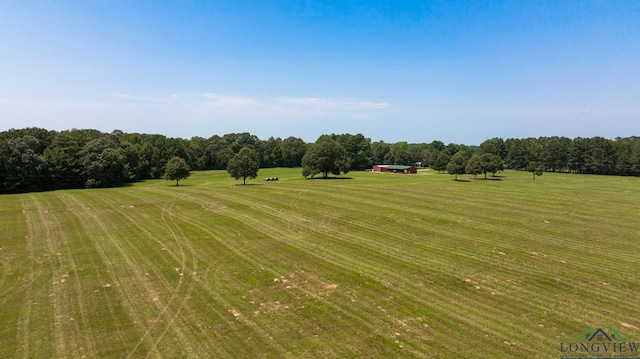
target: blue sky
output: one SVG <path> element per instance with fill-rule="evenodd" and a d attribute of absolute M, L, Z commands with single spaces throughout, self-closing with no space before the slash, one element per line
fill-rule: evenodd
<path fill-rule="evenodd" d="M 491 137 L 514 138 L 552 136 L 613 138 L 640 135 L 640 1 L 632 1 L 308 1 L 6 1 L 0 2 L 0 130 L 38 126 L 55 130 L 82 128 L 161 134 L 186 138 L 247 131 L 261 138 L 297 136 L 311 142 L 323 133 L 361 133 L 373 140 L 478 144 Z"/>

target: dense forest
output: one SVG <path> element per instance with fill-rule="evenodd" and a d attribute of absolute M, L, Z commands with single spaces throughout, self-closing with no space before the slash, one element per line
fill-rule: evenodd
<path fill-rule="evenodd" d="M 0 133 L 0 193 L 11 193 L 87 187 L 113 187 L 134 181 L 161 177 L 168 160 L 175 156 L 183 158 L 193 170 L 225 169 L 229 160 L 244 147 L 252 148 L 258 153 L 261 167 L 300 167 L 302 159 L 310 145 L 297 137 L 260 139 L 249 133 L 232 133 L 208 138 L 194 137 L 190 139 L 172 138 L 156 134 L 125 133 L 118 130 L 108 133 L 86 129 L 76 129 L 59 132 L 38 128 L 10 129 Z M 445 144 L 440 141 L 419 144 L 374 142 L 360 134 L 330 134 L 348 153 L 352 170 L 365 170 L 376 164 L 420 165 L 443 172 L 456 153 L 463 153 L 468 160 L 475 154 L 490 154 L 501 161 L 502 168 L 525 170 L 535 164 L 548 171 L 596 174 L 640 176 L 640 137 L 617 138 L 613 140 L 600 137 L 586 138 L 547 137 L 504 140 L 500 138 L 488 139 L 478 146 L 469 146 L 461 144 Z"/>

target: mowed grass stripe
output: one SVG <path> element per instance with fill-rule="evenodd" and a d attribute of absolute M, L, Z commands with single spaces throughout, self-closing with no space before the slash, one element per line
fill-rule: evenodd
<path fill-rule="evenodd" d="M 44 243 L 42 234 L 38 232 L 38 228 L 33 228 L 38 224 L 38 219 L 34 217 L 34 212 L 42 208 L 33 207 L 29 198 L 23 196 L 21 199 L 23 204 L 23 212 L 26 217 L 27 228 L 25 233 L 26 249 L 25 257 L 28 258 L 29 266 L 20 316 L 17 323 L 17 348 L 15 355 L 22 358 L 44 356 L 55 356 L 55 350 L 50 345 L 55 342 L 53 335 L 52 315 L 47 307 L 49 303 L 48 291 L 50 284 L 50 274 L 43 268 L 51 254 L 43 254 Z"/>
<path fill-rule="evenodd" d="M 37 279 L 38 273 L 32 270 L 33 266 L 33 244 L 27 236 L 30 224 L 23 211 L 22 196 L 11 195 L 4 197 L 8 199 L 0 207 L 0 230 L 2 234 L 0 238 L 0 305 L 2 309 L 0 313 L 0 347 L 3 353 L 10 356 L 25 352 L 18 343 L 24 343 L 24 332 L 18 322 L 27 315 L 22 310 L 26 307 L 25 298 L 30 294 L 29 290 L 33 282 Z"/>
<path fill-rule="evenodd" d="M 55 196 L 38 196 L 39 198 L 32 197 L 35 207 L 41 209 L 36 211 L 39 218 L 38 223 L 44 227 L 44 231 L 40 233 L 46 240 L 46 249 L 52 257 L 51 263 L 52 285 L 50 297 L 53 305 L 53 315 L 56 339 L 56 353 L 58 357 L 69 357 L 92 356 L 97 354 L 95 344 L 91 337 L 85 336 L 83 332 L 89 329 L 89 322 L 86 300 L 86 296 L 78 270 L 81 264 L 76 262 L 72 249 L 78 244 L 74 239 L 79 237 L 77 223 L 70 221 L 66 211 L 57 211 L 52 209 L 61 207 Z"/>

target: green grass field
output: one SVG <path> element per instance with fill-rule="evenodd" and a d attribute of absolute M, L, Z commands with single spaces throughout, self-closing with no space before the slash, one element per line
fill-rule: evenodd
<path fill-rule="evenodd" d="M 546 173 L 532 182 L 531 173 L 506 171 L 498 180 L 452 181 L 452 176 L 425 171 L 415 176 L 357 172 L 346 175 L 351 179 L 304 180 L 299 169 L 260 169 L 260 178 L 279 176 L 277 183 L 257 179 L 242 187 L 225 172 L 196 172 L 177 188 L 174 182 L 154 180 L 114 189 L 75 190 L 0 196 L 0 358 L 98 357 L 103 358 L 188 357 L 219 358 L 388 358 L 392 357 L 467 358 L 560 358 L 559 343 L 578 337 L 586 328 L 614 328 L 627 339 L 640 340 L 640 257 L 640 178 L 594 176 Z"/>

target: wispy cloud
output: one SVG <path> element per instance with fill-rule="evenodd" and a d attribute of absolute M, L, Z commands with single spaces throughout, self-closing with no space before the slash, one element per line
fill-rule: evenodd
<path fill-rule="evenodd" d="M 275 102 L 294 106 L 319 108 L 343 110 L 351 111 L 352 110 L 375 109 L 383 109 L 391 105 L 387 103 L 365 102 L 359 102 L 313 97 L 280 97 L 275 99 Z"/>
<path fill-rule="evenodd" d="M 222 111 L 226 113 L 232 112 L 238 115 L 247 116 L 269 117 L 275 116 L 284 120 L 289 116 L 299 119 L 325 117 L 364 118 L 391 106 L 388 102 L 354 101 L 316 97 L 252 97 L 230 96 L 213 93 L 203 93 L 199 95 L 204 101 L 205 107 L 211 111 Z"/>
<path fill-rule="evenodd" d="M 248 97 L 234 96 L 229 96 L 221 95 L 214 93 L 202 93 L 201 95 L 205 100 L 207 105 L 211 107 L 218 107 L 235 108 L 239 110 L 245 109 L 248 107 L 261 107 L 265 105 L 261 101 L 253 98 Z"/>
<path fill-rule="evenodd" d="M 365 118 L 390 107 L 390 103 L 384 102 L 362 101 L 316 97 L 295 97 L 291 96 L 267 97 L 233 96 L 210 92 L 205 92 L 198 94 L 176 94 L 157 96 L 118 93 L 108 94 L 109 98 L 123 101 L 130 105 L 137 104 L 176 107 L 186 106 L 192 110 L 198 109 L 208 112 L 229 115 L 233 114 L 244 117 L 258 116 L 262 118 L 273 116 L 283 117 L 294 116 L 298 119 L 324 117 L 329 116 L 351 118 L 349 117 Z"/>

